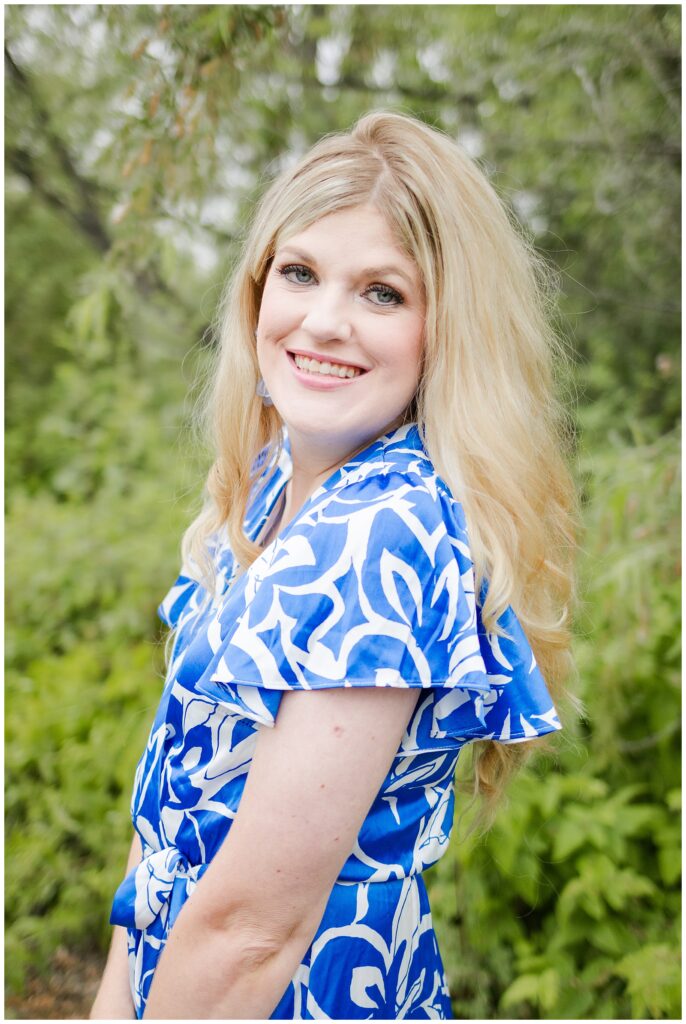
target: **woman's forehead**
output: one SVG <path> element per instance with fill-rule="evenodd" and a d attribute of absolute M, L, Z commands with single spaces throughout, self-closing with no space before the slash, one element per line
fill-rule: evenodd
<path fill-rule="evenodd" d="M 411 276 L 416 269 L 415 261 L 407 248 L 385 216 L 376 207 L 360 206 L 325 214 L 308 225 L 282 230 L 275 239 L 275 250 L 287 249 L 302 258 L 315 258 L 320 254 L 325 255 L 329 253 L 352 258 L 356 262 L 363 260 L 379 267 L 392 262 Z"/>

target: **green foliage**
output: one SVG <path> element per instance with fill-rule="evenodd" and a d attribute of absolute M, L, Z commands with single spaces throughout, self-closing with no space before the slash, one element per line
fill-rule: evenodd
<path fill-rule="evenodd" d="M 7 886 L 12 895 L 7 936 L 7 980 L 10 991 L 21 991 L 28 970 L 46 969 L 58 944 L 87 951 L 108 941 L 107 906 L 120 879 L 130 840 L 128 805 L 136 761 L 142 751 L 161 687 L 163 652 L 156 607 L 177 572 L 179 538 L 191 515 L 190 503 L 178 499 L 190 485 L 196 496 L 201 481 L 192 451 L 180 447 L 178 416 L 186 389 L 174 357 L 163 353 L 164 317 L 151 319 L 140 303 L 133 312 L 131 297 L 118 298 L 123 284 L 111 271 L 91 273 L 88 290 L 70 309 L 52 376 L 33 417 L 8 431 L 10 505 L 6 528 L 7 612 L 6 794 Z M 148 334 L 148 349 L 139 352 L 127 340 L 129 313 Z"/>
<path fill-rule="evenodd" d="M 58 944 L 88 949 L 107 940 L 107 904 L 119 881 L 130 839 L 127 805 L 136 761 L 143 748 L 161 686 L 163 654 L 154 610 L 177 570 L 178 539 L 190 512 L 172 497 L 181 484 L 184 461 L 169 465 L 175 442 L 171 432 L 145 408 L 135 387 L 125 397 L 118 386 L 108 398 L 119 403 L 120 422 L 111 428 L 111 446 L 78 444 L 79 457 L 67 462 L 45 457 L 44 466 L 57 474 L 39 494 L 15 492 L 7 524 L 7 615 L 12 625 L 7 638 L 6 765 L 7 889 L 12 893 L 6 964 L 9 990 L 20 990 L 27 968 L 45 967 Z M 136 447 L 113 445 L 135 437 Z M 65 390 L 77 429 L 80 422 Z M 84 416 L 90 417 L 93 406 L 85 401 Z M 81 393 L 83 383 L 76 374 L 76 390 Z"/>
<path fill-rule="evenodd" d="M 28 975 L 47 970 L 56 947 L 105 948 L 109 902 L 120 878 L 130 834 L 127 809 L 133 772 L 157 702 L 163 659 L 155 608 L 178 571 L 178 540 L 196 506 L 205 462 L 187 443 L 186 395 L 205 356 L 203 345 L 226 268 L 235 257 L 256 197 L 282 162 L 374 106 L 406 110 L 447 131 L 476 155 L 539 249 L 561 273 L 561 330 L 578 356 L 574 379 L 560 382 L 579 394 L 577 472 L 586 512 L 575 650 L 585 714 L 556 740 L 556 759 L 535 762 L 520 774 L 490 834 L 462 836 L 472 814 L 458 798 L 456 834 L 448 852 L 428 874 L 433 911 L 458 1018 L 679 1018 L 680 751 L 679 346 L 679 8 L 670 6 L 188 5 L 14 6 L 6 8 L 6 58 L 7 614 L 6 787 L 7 983 L 20 993 Z"/>
<path fill-rule="evenodd" d="M 633 1018 L 640 1018 L 648 1016 L 652 1018 L 679 1016 L 681 981 L 681 974 L 679 958 L 674 948 L 660 943 L 646 946 L 637 951 L 626 956 L 615 966 L 614 973 L 625 979 L 631 1000 Z"/>
<path fill-rule="evenodd" d="M 545 761 L 522 771 L 492 831 L 484 838 L 459 839 L 471 816 L 459 821 L 450 851 L 431 871 L 432 902 L 440 944 L 450 951 L 446 959 L 458 1017 L 532 1016 L 571 1019 L 590 1017 L 679 1017 L 680 861 L 679 522 L 680 434 L 674 432 L 647 443 L 645 437 L 626 447 L 614 435 L 605 450 L 580 455 L 579 466 L 586 492 L 585 534 L 581 567 L 585 603 L 575 643 L 580 693 L 587 707 L 584 718 L 561 734 L 556 762 Z"/>

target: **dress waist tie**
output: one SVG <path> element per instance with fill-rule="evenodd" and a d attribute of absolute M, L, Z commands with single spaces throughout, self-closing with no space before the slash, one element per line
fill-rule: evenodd
<path fill-rule="evenodd" d="M 109 923 L 142 930 L 150 927 L 166 908 L 166 926 L 171 928 L 191 889 L 203 875 L 208 866 L 204 863 L 191 865 L 185 856 L 175 847 L 167 847 L 147 855 L 124 879 L 115 892 Z"/>

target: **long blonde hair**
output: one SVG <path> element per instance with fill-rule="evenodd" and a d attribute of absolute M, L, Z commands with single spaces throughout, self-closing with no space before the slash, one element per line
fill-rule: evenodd
<path fill-rule="evenodd" d="M 264 549 L 245 536 L 243 522 L 252 488 L 263 484 L 280 454 L 282 421 L 275 407 L 265 406 L 255 393 L 259 372 L 254 335 L 264 281 L 279 242 L 333 212 L 370 204 L 386 217 L 400 245 L 419 267 L 427 296 L 423 375 L 410 409 L 435 468 L 464 506 L 470 538 L 478 594 L 485 578 L 489 589 L 482 611 L 485 628 L 498 632 L 496 620 L 509 603 L 517 613 L 556 703 L 565 696 L 565 683 L 572 671 L 570 618 L 576 598 L 573 568 L 579 519 L 577 498 L 566 460 L 572 445 L 572 426 L 557 393 L 569 357 L 551 325 L 554 278 L 475 163 L 449 137 L 411 117 L 399 113 L 374 112 L 362 117 L 350 132 L 325 136 L 293 167 L 279 174 L 259 204 L 239 262 L 229 281 L 222 304 L 217 359 L 211 370 L 206 407 L 215 460 L 207 478 L 205 507 L 183 537 L 183 556 L 211 574 L 205 543 L 209 534 L 223 527 L 239 565 L 245 570 Z M 531 744 L 502 745 L 491 742 L 478 744 L 474 761 L 475 789 L 493 804 Z M 250 472 L 257 454 L 268 448 L 259 470 Z"/>

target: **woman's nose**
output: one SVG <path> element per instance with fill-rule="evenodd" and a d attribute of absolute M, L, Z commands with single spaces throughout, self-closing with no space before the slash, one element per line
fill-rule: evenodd
<path fill-rule="evenodd" d="M 301 328 L 319 341 L 339 340 L 348 341 L 352 335 L 352 326 L 349 313 L 342 299 L 333 295 L 320 293 L 313 301 L 302 322 Z"/>

